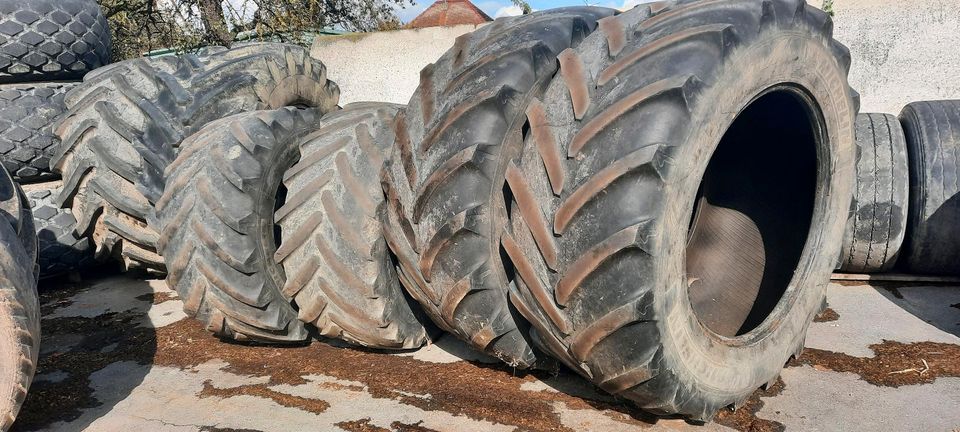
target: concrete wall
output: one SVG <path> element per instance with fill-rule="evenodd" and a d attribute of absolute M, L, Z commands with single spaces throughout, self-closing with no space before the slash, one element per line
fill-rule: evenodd
<path fill-rule="evenodd" d="M 853 60 L 850 84 L 862 94 L 862 112 L 886 112 L 896 114 L 909 101 L 960 98 L 960 0 L 834 0 L 835 20 L 835 36 L 851 49 Z M 418 83 L 420 70 L 441 56 L 453 43 L 456 37 L 476 28 L 470 25 L 451 28 L 435 28 L 319 38 L 312 49 L 312 55 L 327 63 L 330 77 L 341 86 L 342 103 L 370 100 L 407 103 Z M 807 0 L 819 7 L 823 0 Z"/>
<path fill-rule="evenodd" d="M 419 72 L 426 66 L 435 61 L 452 46 L 456 37 L 475 30 L 478 26 L 464 25 L 447 28 L 434 28 L 336 36 L 318 38 L 311 49 L 311 55 L 325 63 L 328 69 L 328 76 L 341 87 L 341 105 L 359 101 L 379 101 L 406 104 L 414 92 L 419 82 Z"/>
<path fill-rule="evenodd" d="M 960 99 L 960 0 L 834 0 L 835 20 L 835 37 L 850 48 L 853 60 L 850 77 L 851 85 L 861 93 L 862 112 L 882 112 L 898 114 L 905 104 L 916 100 Z"/>

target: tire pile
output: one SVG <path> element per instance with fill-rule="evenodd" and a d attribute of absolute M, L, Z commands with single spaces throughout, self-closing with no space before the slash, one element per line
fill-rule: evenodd
<path fill-rule="evenodd" d="M 421 72 L 419 86 L 407 106 L 370 102 L 339 106 L 339 87 L 327 78 L 325 65 L 300 47 L 282 44 L 252 44 L 185 55 L 127 60 L 90 72 L 81 83 L 30 83 L 0 91 L 10 110 L 2 112 L 5 166 L 19 182 L 60 177 L 63 185 L 22 194 L 8 177 L 3 207 L 12 228 L 0 264 L 10 287 L 36 285 L 35 255 L 28 201 L 53 246 L 39 245 L 41 272 L 54 273 L 97 261 L 121 263 L 124 268 L 163 276 L 182 298 L 186 312 L 223 339 L 252 343 L 301 344 L 313 333 L 373 349 L 415 349 L 429 343 L 435 326 L 516 368 L 533 368 L 560 362 L 606 391 L 654 413 L 708 422 L 722 407 L 739 407 L 757 389 L 775 382 L 784 363 L 801 352 L 807 328 L 821 308 L 831 271 L 880 272 L 900 266 L 918 273 L 960 273 L 960 181 L 960 102 L 922 102 L 909 105 L 899 117 L 858 113 L 858 95 L 846 84 L 851 55 L 832 35 L 832 18 L 801 0 L 679 0 L 642 5 L 625 13 L 597 6 L 554 9 L 498 20 L 458 39 L 451 50 Z M 90 52 L 42 56 L 4 47 L 0 79 L 66 79 L 104 64 L 109 51 L 84 36 Z M 22 365 L 18 388 L 26 392 L 36 355 L 36 291 L 2 288 L 0 295 L 19 296 L 7 313 L 21 337 L 22 353 L 1 362 Z M 1 2 L 5 29 L 42 27 Z M 16 412 L 20 393 L 1 400 L 0 412 Z"/>

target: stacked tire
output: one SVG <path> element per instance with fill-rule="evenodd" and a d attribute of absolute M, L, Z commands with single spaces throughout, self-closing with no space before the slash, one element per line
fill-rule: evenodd
<path fill-rule="evenodd" d="M 445 55 L 421 72 L 420 84 L 407 106 L 365 102 L 338 108 L 339 92 L 322 65 L 300 48 L 281 44 L 257 44 L 200 54 L 126 61 L 95 71 L 65 97 L 66 113 L 55 132 L 62 142 L 50 162 L 65 183 L 53 202 L 77 218 L 76 234 L 86 239 L 97 257 L 163 275 L 184 301 L 184 309 L 218 337 L 249 343 L 301 344 L 313 334 L 376 349 L 415 349 L 429 341 L 428 321 L 518 369 L 561 362 L 601 388 L 650 411 L 707 422 L 721 408 L 741 405 L 756 389 L 775 381 L 784 363 L 801 352 L 807 328 L 821 306 L 854 196 L 856 95 L 848 86 L 849 52 L 832 38 L 831 17 L 801 0 L 682 0 L 648 4 L 623 13 L 600 7 L 562 8 L 502 19 L 459 38 Z M 862 186 L 857 197 L 882 188 Z"/>

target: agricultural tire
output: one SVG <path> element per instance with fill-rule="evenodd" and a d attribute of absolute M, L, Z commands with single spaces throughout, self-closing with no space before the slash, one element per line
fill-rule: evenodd
<path fill-rule="evenodd" d="M 521 157 L 504 170 L 512 197 L 510 229 L 503 234 L 502 245 L 518 276 L 510 292 L 511 301 L 531 324 L 531 339 L 541 348 L 607 391 L 656 414 L 680 415 L 694 421 L 708 421 L 721 407 L 740 407 L 758 387 L 774 382 L 785 362 L 802 351 L 806 330 L 822 304 L 826 285 L 837 260 L 854 182 L 854 99 L 846 79 L 850 58 L 845 47 L 832 39 L 831 17 L 801 0 L 717 0 L 652 3 L 607 19 L 578 47 L 560 55 L 567 60 L 543 96 L 528 107 L 526 140 Z"/>
<path fill-rule="evenodd" d="M 850 215 L 848 219 L 841 254 L 839 270 L 850 273 L 882 273 L 892 269 L 897 260 L 905 235 L 908 209 L 909 173 L 906 144 L 903 131 L 896 116 L 885 114 L 861 114 L 856 118 L 855 129 L 857 150 L 856 167 L 856 182 Z"/>
<path fill-rule="evenodd" d="M 390 349 L 408 349 L 421 347 L 427 340 L 427 333 L 419 317 L 415 315 L 397 277 L 395 268 L 383 237 L 377 212 L 384 200 L 379 178 L 384 159 L 388 157 L 394 141 L 393 119 L 402 106 L 382 103 L 356 103 L 323 117 L 314 127 L 315 131 L 299 142 L 299 162 L 285 172 L 286 203 L 276 211 L 276 222 L 281 228 L 282 243 L 276 253 L 276 261 L 283 266 L 287 279 L 283 289 L 284 296 L 293 301 L 299 312 L 299 319 L 315 326 L 322 335 L 373 348 Z"/>
<path fill-rule="evenodd" d="M 63 188 L 58 199 L 59 206 L 71 209 L 78 222 L 77 235 L 90 237 L 98 259 L 117 258 L 127 267 L 162 273 L 165 265 L 156 250 L 157 232 L 149 223 L 154 217 L 153 205 L 163 192 L 163 172 L 175 156 L 181 141 L 211 121 L 237 113 L 295 105 L 319 108 L 322 113 L 334 110 L 339 99 L 339 88 L 327 79 L 324 65 L 310 57 L 305 49 L 290 45 L 269 43 L 250 45 L 205 56 L 188 55 L 128 60 L 93 72 L 66 97 L 67 112 L 56 131 L 63 141 L 50 162 L 55 171 L 63 175 Z"/>
<path fill-rule="evenodd" d="M 30 183 L 53 179 L 57 176 L 50 170 L 49 162 L 60 141 L 53 130 L 54 124 L 65 111 L 64 95 L 77 84 L 66 82 L 58 83 L 15 84 L 0 86 L 0 160 L 17 183 Z"/>
<path fill-rule="evenodd" d="M 0 83 L 28 82 L 81 79 L 87 72 L 110 63 L 112 49 L 108 22 L 95 0 L 0 0 Z"/>
<path fill-rule="evenodd" d="M 30 190 L 26 192 L 34 220 L 38 241 L 38 253 L 39 275 L 40 279 L 57 276 L 69 272 L 82 270 L 93 267 L 97 264 L 93 254 L 93 249 L 88 238 L 75 236 L 76 220 L 68 209 L 60 208 L 56 203 L 60 185 L 58 181 L 35 185 L 31 185 Z M 50 185 L 39 190 L 32 187 L 40 185 Z"/>
<path fill-rule="evenodd" d="M 935 275 L 960 276 L 960 191 L 960 100 L 945 101 L 926 101 L 909 103 L 901 112 L 900 119 L 906 138 L 909 163 L 910 192 L 906 240 L 902 253 L 903 268 L 908 272 Z"/>
<path fill-rule="evenodd" d="M 458 38 L 453 47 L 436 62 L 421 71 L 420 84 L 404 113 L 397 117 L 395 153 L 385 170 L 384 187 L 388 197 L 387 211 L 383 212 L 385 236 L 400 264 L 400 277 L 408 291 L 421 305 L 438 326 L 514 367 L 527 368 L 537 360 L 508 302 L 506 288 L 510 281 L 501 259 L 499 238 L 508 216 L 502 185 L 506 161 L 519 151 L 525 111 L 532 100 L 539 96 L 558 70 L 558 54 L 577 44 L 596 29 L 598 20 L 617 13 L 608 8 L 579 7 L 548 10 L 518 17 L 505 18 Z"/>
<path fill-rule="evenodd" d="M 40 339 L 40 312 L 37 291 L 36 261 L 37 257 L 37 241 L 29 206 L 23 192 L 5 170 L 0 169 L 0 247 L 0 430 L 5 431 L 11 427 L 25 398 L 35 372 L 38 359 Z"/>

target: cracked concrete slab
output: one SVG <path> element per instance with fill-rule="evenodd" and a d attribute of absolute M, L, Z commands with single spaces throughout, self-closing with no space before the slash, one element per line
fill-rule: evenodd
<path fill-rule="evenodd" d="M 610 431 L 717 431 L 752 424 L 727 422 L 692 425 L 679 420 L 655 419 L 606 394 L 568 370 L 551 373 L 524 373 L 503 370 L 497 363 L 448 335 L 418 351 L 390 354 L 355 350 L 338 343 L 317 342 L 306 348 L 253 348 L 217 341 L 181 313 L 182 304 L 162 281 L 141 281 L 117 275 L 46 301 L 44 349 L 35 388 L 25 405 L 24 423 L 15 425 L 15 431 L 115 431 L 119 430 L 184 431 L 392 430 L 451 431 L 583 430 Z M 871 385 L 855 374 L 791 363 L 782 373 L 782 391 L 754 397 L 754 424 L 797 430 L 948 430 L 960 426 L 960 378 L 938 378 L 932 383 L 894 388 Z M 812 324 L 806 346 L 866 358 L 874 356 L 869 346 L 884 341 L 960 343 L 951 323 L 960 320 L 960 310 L 949 306 L 960 302 L 960 288 L 946 287 L 886 289 L 832 285 L 828 291 L 829 306 L 837 312 L 837 320 Z M 390 376 L 391 366 L 421 370 L 407 378 L 436 384 L 398 382 Z M 429 374 L 457 378 L 448 385 L 464 387 L 451 390 Z M 311 368 L 289 364 L 291 360 L 317 363 Z M 299 349 L 317 353 L 296 358 Z M 343 374 L 353 368 L 371 372 Z M 475 397 L 492 391 L 494 398 Z"/>
<path fill-rule="evenodd" d="M 894 289 L 876 288 L 868 285 L 846 286 L 831 284 L 828 288 L 829 307 L 839 314 L 839 320 L 812 324 L 807 335 L 805 346 L 860 357 L 870 357 L 874 355 L 869 346 L 885 340 L 903 342 L 936 342 L 960 344 L 960 309 L 952 308 L 950 304 L 960 304 L 960 289 L 950 286 L 927 287 L 915 286 Z"/>

